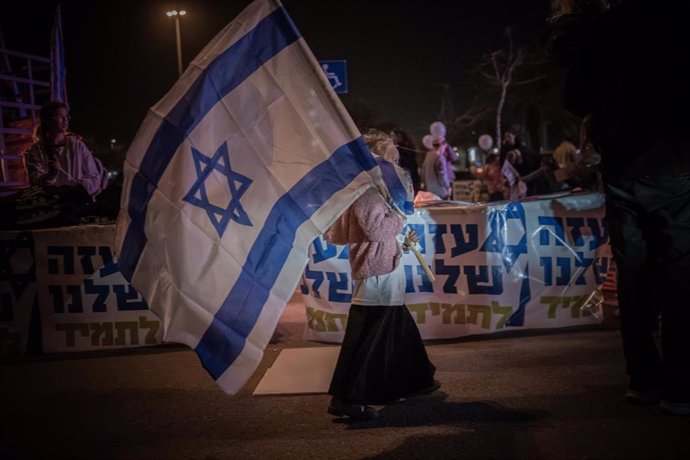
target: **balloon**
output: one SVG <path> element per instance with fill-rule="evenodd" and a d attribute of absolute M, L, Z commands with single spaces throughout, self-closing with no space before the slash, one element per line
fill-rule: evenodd
<path fill-rule="evenodd" d="M 483 150 L 488 151 L 493 145 L 493 140 L 491 136 L 487 134 L 484 134 L 480 136 L 478 140 L 478 144 Z"/>
<path fill-rule="evenodd" d="M 436 121 L 430 125 L 430 132 L 433 137 L 437 139 L 438 139 L 442 138 L 446 136 L 446 129 L 445 125 L 441 122 L 440 121 Z"/>
<path fill-rule="evenodd" d="M 433 136 L 430 134 L 428 134 L 423 137 L 422 142 L 425 148 L 427 148 L 429 150 L 433 149 Z"/>

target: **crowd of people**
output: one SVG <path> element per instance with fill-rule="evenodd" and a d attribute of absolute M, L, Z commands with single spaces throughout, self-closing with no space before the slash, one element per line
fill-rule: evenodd
<path fill-rule="evenodd" d="M 579 149 L 571 138 L 567 138 L 551 152 L 541 154 L 530 148 L 521 137 L 510 131 L 505 133 L 500 149 L 485 152 L 483 163 L 480 158 L 477 167 L 468 168 L 470 177 L 481 182 L 490 202 L 511 200 L 516 201 L 532 196 L 546 195 L 564 191 L 602 191 L 599 169 L 601 157 L 586 136 L 586 119 L 582 129 Z M 456 177 L 455 169 L 460 166 L 458 162 L 459 154 L 446 140 L 446 128 L 440 121 L 431 125 L 432 134 L 425 135 L 422 143 L 425 150 L 420 150 L 411 136 L 401 128 L 394 128 L 390 134 L 400 153 L 400 165 L 411 175 L 415 192 L 423 192 L 423 200 L 453 200 L 453 183 Z M 421 153 L 423 161 L 418 163 Z"/>

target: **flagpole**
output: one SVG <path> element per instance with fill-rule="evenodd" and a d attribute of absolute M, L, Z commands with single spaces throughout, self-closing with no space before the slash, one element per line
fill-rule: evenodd
<path fill-rule="evenodd" d="M 181 76 L 183 72 L 182 57 L 181 38 L 181 34 L 180 17 L 186 15 L 186 11 L 184 10 L 176 11 L 178 10 L 173 10 L 166 13 L 168 17 L 173 17 L 175 21 L 176 39 L 177 62 L 178 64 L 178 76 Z"/>

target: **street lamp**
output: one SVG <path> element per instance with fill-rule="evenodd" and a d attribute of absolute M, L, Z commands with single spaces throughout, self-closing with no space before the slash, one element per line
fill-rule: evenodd
<path fill-rule="evenodd" d="M 180 27 L 180 17 L 186 15 L 186 10 L 171 10 L 166 13 L 168 17 L 172 17 L 175 19 L 176 37 L 177 53 L 178 69 L 178 73 L 180 77 L 183 71 L 182 60 L 181 38 Z"/>

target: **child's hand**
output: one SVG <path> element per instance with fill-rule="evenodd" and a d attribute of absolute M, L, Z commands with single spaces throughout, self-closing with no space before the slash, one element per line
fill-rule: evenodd
<path fill-rule="evenodd" d="M 415 231 L 411 229 L 409 229 L 405 236 L 404 243 L 403 241 L 403 245 L 406 249 L 412 247 L 413 247 L 419 242 L 419 238 Z"/>

